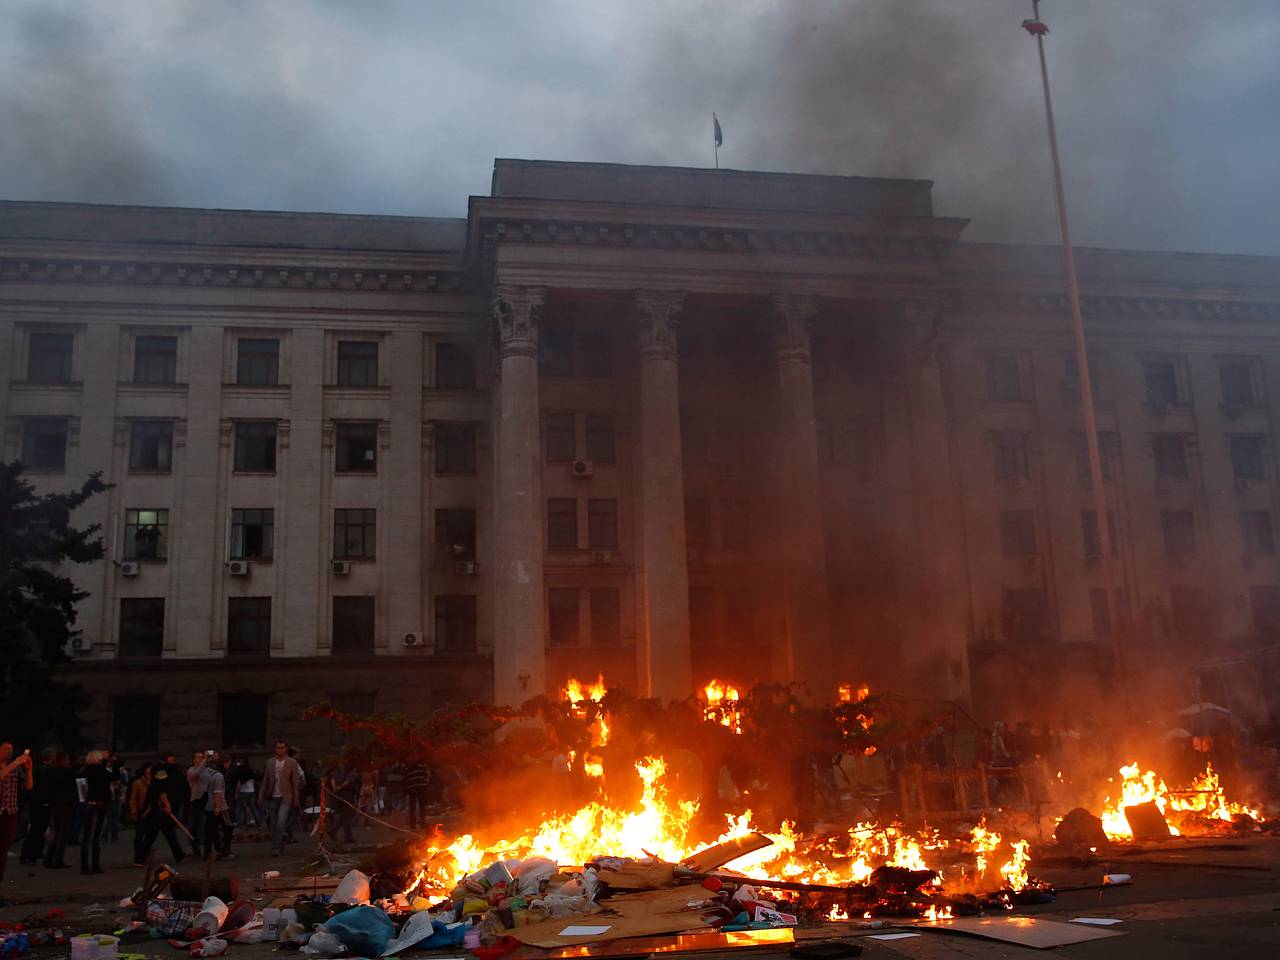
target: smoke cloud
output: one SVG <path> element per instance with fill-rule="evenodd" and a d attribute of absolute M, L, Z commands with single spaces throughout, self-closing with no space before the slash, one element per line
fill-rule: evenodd
<path fill-rule="evenodd" d="M 0 30 L 0 169 L 7 198 L 459 216 L 469 193 L 485 193 L 493 156 L 710 166 L 712 109 L 719 114 L 726 136 L 722 167 L 934 179 L 938 213 L 972 218 L 971 239 L 1052 241 L 1055 227 L 1035 43 L 1018 28 L 1031 6 L 1024 0 L 660 0 L 647 4 L 600 0 L 333 3 L 166 0 L 9 0 Z M 1168 0 L 1159 4 L 1119 4 L 1111 0 L 1043 0 L 1075 237 L 1082 244 L 1280 254 L 1280 194 L 1270 182 L 1280 131 L 1270 120 L 1280 107 L 1280 8 L 1268 0 Z"/>

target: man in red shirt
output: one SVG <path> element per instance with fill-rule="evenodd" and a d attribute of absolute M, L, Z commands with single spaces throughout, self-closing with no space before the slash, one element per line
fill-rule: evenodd
<path fill-rule="evenodd" d="M 14 745 L 10 742 L 0 742 L 0 882 L 2 882 L 7 858 L 16 836 L 19 823 L 19 790 L 23 788 L 29 791 L 33 788 L 32 762 L 28 751 L 14 759 Z"/>

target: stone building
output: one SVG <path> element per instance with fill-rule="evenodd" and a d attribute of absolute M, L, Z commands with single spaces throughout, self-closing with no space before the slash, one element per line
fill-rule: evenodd
<path fill-rule="evenodd" d="M 1057 250 L 961 242 L 966 221 L 933 215 L 930 182 L 498 160 L 489 196 L 472 197 L 465 220 L 7 202 L 0 205 L 0 402 L 5 458 L 22 458 L 40 488 L 62 488 L 99 469 L 116 485 L 77 518 L 104 526 L 110 561 L 74 574 L 87 591 L 72 672 L 91 694 L 87 725 L 124 752 L 220 744 L 251 749 L 278 733 L 322 751 L 334 732 L 299 715 L 311 703 L 421 715 L 459 698 L 520 702 L 574 675 L 596 675 L 652 696 L 683 697 L 706 678 L 799 680 L 825 699 L 845 679 L 1016 717 L 1159 672 L 1182 693 L 1194 675 L 1244 704 L 1273 666 L 1280 617 L 1273 424 L 1280 412 L 1280 262 L 1267 258 L 1080 250 L 1080 262 L 1124 615 L 1119 634 L 1129 667 L 1116 675 L 1083 452 L 1080 404 Z"/>

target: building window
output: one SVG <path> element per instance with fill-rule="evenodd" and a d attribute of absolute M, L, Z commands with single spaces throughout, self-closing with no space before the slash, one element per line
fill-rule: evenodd
<path fill-rule="evenodd" d="M 435 474 L 440 475 L 469 475 L 476 473 L 476 433 L 474 424 L 464 423 L 436 423 L 434 432 L 435 436 Z"/>
<path fill-rule="evenodd" d="M 376 529 L 376 510 L 361 508 L 335 508 L 335 530 L 334 553 L 335 559 L 364 560 L 375 558 Z"/>
<path fill-rule="evenodd" d="M 1170 589 L 1171 624 L 1174 636 L 1181 644 L 1188 646 L 1200 646 L 1211 643 L 1214 638 L 1212 611 L 1208 596 L 1203 588 L 1194 586 L 1177 586 Z"/>
<path fill-rule="evenodd" d="M 815 428 L 819 462 L 823 464 L 840 465 L 854 465 L 865 469 L 867 461 L 866 451 L 865 424 L 861 419 L 843 419 L 834 421 L 818 418 Z M 738 456 L 740 456 L 743 443 L 739 439 L 738 446 Z"/>
<path fill-rule="evenodd" d="M 1092 352 L 1088 354 L 1091 394 L 1095 405 L 1102 405 L 1109 392 L 1105 388 L 1106 379 L 1103 356 Z M 1063 390 L 1064 396 L 1072 406 L 1079 406 L 1081 398 L 1078 363 L 1075 356 L 1064 358 L 1064 371 Z"/>
<path fill-rule="evenodd" d="M 1229 438 L 1234 479 L 1260 481 L 1265 479 L 1264 460 L 1262 438 L 1257 436 L 1243 436 L 1237 435 Z"/>
<path fill-rule="evenodd" d="M 1000 526 L 1003 555 L 1008 558 L 1017 558 L 1037 555 L 1034 519 L 1032 511 L 1014 510 L 1000 512 Z"/>
<path fill-rule="evenodd" d="M 227 652 L 229 656 L 268 656 L 270 651 L 271 621 L 271 597 L 232 597 L 228 599 Z"/>
<path fill-rule="evenodd" d="M 548 498 L 547 503 L 548 527 L 548 548 L 553 549 L 576 549 L 578 545 L 577 530 L 577 501 L 573 498 Z"/>
<path fill-rule="evenodd" d="M 583 377 L 605 378 L 612 376 L 612 339 L 608 333 L 593 332 L 581 334 Z"/>
<path fill-rule="evenodd" d="M 1193 516 L 1192 511 L 1180 510 L 1167 510 L 1161 512 L 1161 521 L 1166 556 L 1185 556 L 1195 554 L 1197 549 Z"/>
<path fill-rule="evenodd" d="M 1164 408 L 1178 405 L 1180 401 L 1177 366 L 1173 360 L 1145 360 L 1144 365 L 1144 378 L 1147 404 L 1155 408 Z"/>
<path fill-rule="evenodd" d="M 245 508 L 232 510 L 230 559 L 269 560 L 273 555 L 273 508 Z"/>
<path fill-rule="evenodd" d="M 1240 525 L 1245 555 L 1270 556 L 1275 554 L 1275 545 L 1272 522 L 1270 512 L 1265 510 L 1249 510 L 1240 512 Z"/>
<path fill-rule="evenodd" d="M 140 335 L 135 338 L 134 383 L 171 384 L 176 383 L 177 338 L 170 336 L 151 336 Z"/>
<path fill-rule="evenodd" d="M 1183 436 L 1178 434 L 1157 434 L 1152 436 L 1152 450 L 1157 478 L 1168 480 L 1186 480 L 1188 476 L 1185 440 Z"/>
<path fill-rule="evenodd" d="M 371 596 L 334 596 L 332 611 L 332 651 L 333 655 L 373 656 L 375 643 L 375 598 Z"/>
<path fill-rule="evenodd" d="M 154 753 L 159 749 L 160 715 L 160 698 L 156 696 L 127 696 L 114 699 L 112 705 L 112 750 L 116 752 L 137 752 Z"/>
<path fill-rule="evenodd" d="M 25 468 L 32 471 L 42 471 L 61 472 L 65 469 L 68 427 L 65 419 L 42 418 L 26 420 L 23 424 L 22 463 Z"/>
<path fill-rule="evenodd" d="M 1251 365 L 1247 362 L 1235 361 L 1227 361 L 1219 363 L 1219 369 L 1223 404 L 1230 406 L 1247 407 L 1255 405 L 1256 401 Z"/>
<path fill-rule="evenodd" d="M 711 549 L 712 544 L 712 528 L 711 503 L 708 498 L 700 497 L 685 498 L 685 523 L 687 548 L 701 550 Z"/>
<path fill-rule="evenodd" d="M 164 632 L 165 598 L 122 598 L 120 604 L 120 619 L 118 647 L 120 657 L 142 657 L 159 658 L 162 653 Z"/>
<path fill-rule="evenodd" d="M 27 376 L 28 381 L 47 383 L 63 383 L 70 382 L 72 378 L 72 358 L 74 335 L 67 333 L 48 333 L 34 332 L 30 334 Z"/>
<path fill-rule="evenodd" d="M 435 510 L 435 518 L 437 542 L 444 550 L 448 559 L 468 561 L 476 558 L 476 513 L 474 509 L 443 508 Z"/>
<path fill-rule="evenodd" d="M 169 513 L 168 509 L 126 509 L 125 514 L 124 543 L 124 559 L 155 561 L 167 559 L 167 540 Z"/>
<path fill-rule="evenodd" d="M 239 421 L 234 424 L 235 431 L 234 468 L 236 472 L 263 472 L 272 473 L 276 470 L 277 425 L 275 421 Z"/>
<path fill-rule="evenodd" d="M 221 725 L 221 745 L 225 748 L 262 748 L 266 746 L 267 738 L 269 699 L 268 695 L 244 694 L 220 694 L 218 700 Z"/>
<path fill-rule="evenodd" d="M 1025 438 L 1019 434 L 996 434 L 993 438 L 994 470 L 998 480 L 1029 479 L 1027 451 Z"/>
<path fill-rule="evenodd" d="M 130 427 L 130 453 L 129 468 L 130 472 L 169 473 L 171 468 L 173 437 L 173 420 L 132 420 Z"/>
<path fill-rule="evenodd" d="M 467 390 L 474 389 L 476 385 L 476 359 L 474 346 L 470 343 L 454 341 L 440 341 L 435 344 L 435 385 L 437 389 L 448 390 Z"/>
<path fill-rule="evenodd" d="M 550 588 L 548 592 L 548 634 L 550 643 L 554 646 L 578 646 L 580 633 L 579 622 L 579 597 L 577 588 Z"/>
<path fill-rule="evenodd" d="M 474 653 L 476 647 L 477 600 L 474 595 L 440 595 L 435 597 L 435 647 L 437 652 L 456 653 Z"/>
<path fill-rule="evenodd" d="M 1109 643 L 1112 639 L 1112 632 L 1109 612 L 1106 600 L 1106 592 L 1104 588 L 1089 588 L 1089 595 L 1091 619 L 1095 640 L 1101 643 Z M 1117 608 L 1117 613 L 1123 617 L 1123 594 L 1118 590 L 1116 594 Z"/>
<path fill-rule="evenodd" d="M 376 473 L 377 463 L 376 457 L 378 425 L 374 423 L 354 423 L 340 422 L 335 425 L 336 455 L 335 470 L 340 473 Z"/>
<path fill-rule="evenodd" d="M 337 345 L 337 385 L 347 387 L 372 387 L 378 385 L 378 364 L 379 346 L 378 342 L 362 341 L 339 341 Z"/>
<path fill-rule="evenodd" d="M 572 377 L 575 371 L 574 344 L 573 331 L 560 329 L 544 329 L 541 333 L 539 347 L 539 371 L 542 376 L 565 377 Z"/>
<path fill-rule="evenodd" d="M 1005 590 L 1003 596 L 1001 623 L 1004 639 L 1010 643 L 1024 645 L 1042 645 L 1050 639 L 1050 629 L 1048 604 L 1044 591 L 1038 588 Z"/>
<path fill-rule="evenodd" d="M 1100 432 L 1098 436 L 1100 464 L 1103 482 L 1108 483 L 1112 482 L 1114 464 L 1119 461 L 1119 435 L 1113 432 Z M 1086 436 L 1082 431 L 1073 435 L 1077 464 L 1078 476 L 1082 485 L 1089 486 L 1091 479 Z"/>
<path fill-rule="evenodd" d="M 585 419 L 586 458 L 597 463 L 614 463 L 616 458 L 614 420 L 610 415 L 589 415 Z"/>
<path fill-rule="evenodd" d="M 615 588 L 592 588 L 589 593 L 591 640 L 593 646 L 618 647 L 621 641 L 621 623 L 619 591 Z"/>
<path fill-rule="evenodd" d="M 279 357 L 280 343 L 279 339 L 240 338 L 237 343 L 237 383 L 243 385 L 277 385 L 279 381 Z"/>
<path fill-rule="evenodd" d="M 1086 558 L 1100 558 L 1102 554 L 1096 511 L 1089 510 L 1081 512 L 1081 524 L 1084 547 L 1084 554 Z M 1119 556 L 1119 541 L 1115 515 L 1113 511 L 1107 510 L 1107 524 L 1112 556 Z"/>
<path fill-rule="evenodd" d="M 1012 402 L 1024 400 L 1021 381 L 1019 360 L 1017 356 L 1009 355 L 990 355 L 985 358 L 986 372 L 987 399 L 991 401 Z"/>
<path fill-rule="evenodd" d="M 1254 586 L 1249 589 L 1252 618 L 1257 640 L 1267 645 L 1280 642 L 1280 586 L 1266 585 L 1262 586 Z"/>
<path fill-rule="evenodd" d="M 573 414 L 558 413 L 545 415 L 545 453 L 547 462 L 568 462 L 574 460 L 576 455 L 575 430 L 575 418 Z"/>
<path fill-rule="evenodd" d="M 726 550 L 748 551 L 752 545 L 752 513 L 750 500 L 743 498 L 726 498 L 721 501 L 721 543 Z"/>
<path fill-rule="evenodd" d="M 618 547 L 618 503 L 616 499 L 608 498 L 588 498 L 588 547 L 593 550 L 612 550 Z"/>

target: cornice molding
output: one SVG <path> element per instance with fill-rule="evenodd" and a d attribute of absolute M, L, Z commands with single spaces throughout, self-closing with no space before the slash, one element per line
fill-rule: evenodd
<path fill-rule="evenodd" d="M 155 286 L 187 286 L 250 289 L 256 288 L 366 292 L 454 292 L 462 288 L 463 280 L 460 272 L 322 265 L 314 267 L 250 265 L 145 260 L 116 260 L 73 258 L 0 257 L 0 283 L 29 282 Z"/>
<path fill-rule="evenodd" d="M 1261 301 L 1210 299 L 1183 297 L 1127 296 L 1108 294 L 1104 295 L 1081 295 L 1081 310 L 1084 317 L 1093 319 L 1184 320 L 1207 322 L 1280 322 L 1280 301 Z M 1066 294 L 1046 293 L 1017 293 L 960 291 L 954 297 L 954 303 L 962 314 L 983 314 L 998 311 L 1026 314 L 1069 316 L 1069 302 Z"/>

